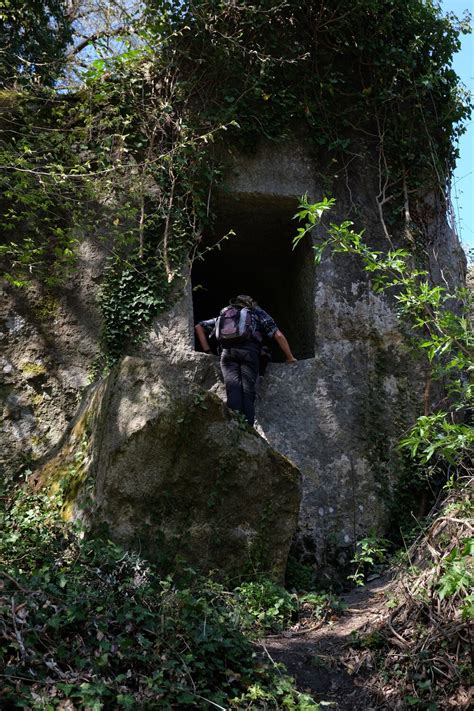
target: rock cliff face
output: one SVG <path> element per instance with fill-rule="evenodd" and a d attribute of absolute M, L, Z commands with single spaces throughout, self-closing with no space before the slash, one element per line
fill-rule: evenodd
<path fill-rule="evenodd" d="M 17 290 L 0 280 L 0 405 L 2 412 L 0 431 L 0 477 L 13 473 L 21 466 L 27 466 L 57 443 L 77 410 L 82 392 L 92 377 L 92 366 L 98 354 L 102 320 L 96 298 L 98 286 L 107 254 L 104 243 L 98 239 L 81 239 L 76 273 L 63 288 L 47 292 L 34 282 L 28 289 Z"/>
<path fill-rule="evenodd" d="M 157 377 L 152 364 L 165 356 L 169 376 L 186 361 L 186 381 L 224 397 L 216 359 L 195 353 L 192 324 L 201 318 L 213 316 L 234 293 L 250 293 L 273 315 L 289 341 L 299 361 L 291 367 L 275 361 L 259 385 L 256 428 L 276 452 L 286 455 L 303 474 L 303 494 L 296 545 L 300 554 L 323 569 L 346 562 L 354 541 L 373 529 L 383 531 L 388 519 L 391 494 L 402 469 L 395 442 L 421 411 L 424 371 L 414 360 L 391 303 L 385 297 L 374 295 L 359 263 L 341 255 L 314 266 L 310 239 L 293 253 L 290 242 L 295 230 L 294 214 L 299 196 L 306 193 L 315 201 L 327 193 L 335 196 L 338 204 L 331 221 L 352 219 L 374 248 L 388 249 L 376 197 L 379 191 L 375 170 L 364 159 L 354 158 L 343 175 L 333 177 L 330 187 L 322 177 L 326 168 L 308 157 L 303 144 L 282 145 L 262 145 L 254 156 L 230 155 L 226 184 L 214 198 L 217 217 L 214 233 L 204 236 L 209 247 L 231 228 L 237 233 L 193 267 L 191 278 L 183 281 L 182 294 L 169 312 L 159 317 L 138 355 L 144 359 L 139 375 L 124 385 L 127 397 L 114 396 L 108 428 L 103 429 L 103 449 L 98 461 L 114 460 L 114 469 L 104 463 L 97 467 L 97 519 L 111 525 L 119 510 L 132 513 L 171 541 L 194 539 L 204 561 L 210 546 L 205 528 L 215 520 L 207 505 L 211 487 L 219 487 L 222 479 L 212 442 L 220 438 L 224 420 L 214 399 L 206 400 L 207 412 L 182 399 L 168 415 L 167 375 Z M 18 466 L 26 452 L 38 457 L 58 441 L 78 402 L 97 348 L 100 321 L 94 297 L 103 257 L 96 247 L 85 251 L 76 284 L 59 297 L 55 310 L 42 303 L 43 315 L 12 297 L 6 288 L 2 315 L 4 424 L 2 432 L 6 471 Z M 447 225 L 442 208 L 426 198 L 426 247 L 434 280 L 461 283 L 465 261 L 456 238 Z M 167 526 L 166 519 L 173 504 L 160 505 L 149 473 L 154 457 L 153 441 L 170 444 L 166 467 L 157 477 L 168 491 L 175 486 L 190 507 L 196 497 L 196 517 L 190 529 L 183 512 Z M 230 474 L 237 508 L 238 492 L 252 491 L 257 475 L 251 462 L 262 444 L 259 438 L 249 435 L 238 456 L 242 481 Z M 250 545 L 255 519 L 247 528 L 232 523 L 235 547 Z M 134 535 L 126 514 L 116 530 L 117 537 L 130 542 Z M 181 461 L 197 465 L 187 484 L 174 458 L 182 450 Z M 161 400 L 161 416 L 149 415 L 148 395 Z M 160 524 L 150 520 L 146 512 L 149 499 L 160 512 Z M 193 436 L 186 438 L 186 413 L 206 414 L 189 422 Z M 210 467 L 213 473 L 204 490 L 199 483 Z M 122 478 L 133 467 L 135 484 Z M 276 456 L 265 450 L 269 466 Z M 205 444 L 206 455 L 196 444 L 197 439 Z M 253 500 L 247 494 L 245 507 Z"/>

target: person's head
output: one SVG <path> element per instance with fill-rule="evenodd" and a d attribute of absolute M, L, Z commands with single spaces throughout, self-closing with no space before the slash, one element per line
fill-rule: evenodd
<path fill-rule="evenodd" d="M 251 296 L 242 294 L 230 300 L 231 305 L 250 308 L 256 308 L 257 303 Z"/>

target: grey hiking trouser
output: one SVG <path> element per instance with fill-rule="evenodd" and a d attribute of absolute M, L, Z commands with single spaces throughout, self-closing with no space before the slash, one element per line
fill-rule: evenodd
<path fill-rule="evenodd" d="M 254 425 L 255 413 L 256 384 L 259 372 L 259 353 L 257 349 L 227 348 L 222 351 L 221 360 L 221 368 L 226 388 L 228 407 L 243 414 L 250 425 Z"/>

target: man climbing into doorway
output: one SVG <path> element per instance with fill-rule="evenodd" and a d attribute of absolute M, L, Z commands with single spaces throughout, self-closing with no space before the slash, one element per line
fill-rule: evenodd
<path fill-rule="evenodd" d="M 250 425 L 254 425 L 256 384 L 259 372 L 259 357 L 265 336 L 276 341 L 285 356 L 287 364 L 296 362 L 286 338 L 278 328 L 273 318 L 257 305 L 249 295 L 240 295 L 231 301 L 229 306 L 224 308 L 218 317 L 201 321 L 195 326 L 196 336 L 204 353 L 211 353 L 208 338 L 211 334 L 215 335 L 221 348 L 221 368 L 226 389 L 228 407 L 243 414 Z"/>

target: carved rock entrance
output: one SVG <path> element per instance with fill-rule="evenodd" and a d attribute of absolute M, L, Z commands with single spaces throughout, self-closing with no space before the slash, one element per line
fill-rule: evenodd
<path fill-rule="evenodd" d="M 314 357 L 314 275 L 313 254 L 309 239 L 296 250 L 292 250 L 292 239 L 296 232 L 296 223 L 293 219 L 297 206 L 296 198 L 262 195 L 231 195 L 219 199 L 216 208 L 217 219 L 213 230 L 205 235 L 201 249 L 202 257 L 194 262 L 192 274 L 194 315 L 196 321 L 215 316 L 230 298 L 240 293 L 251 294 L 265 310 L 271 314 L 287 337 L 297 358 L 302 359 Z M 274 354 L 275 360 L 282 360 L 277 348 Z"/>

